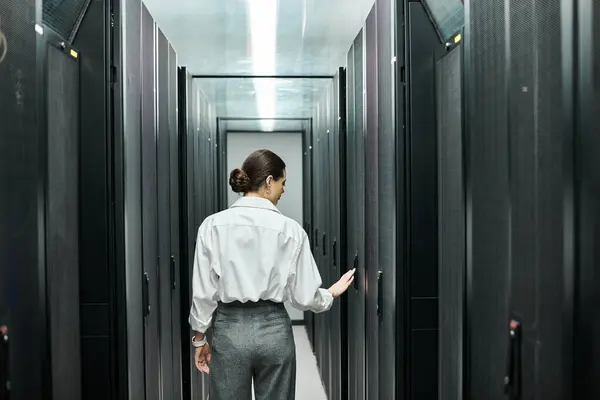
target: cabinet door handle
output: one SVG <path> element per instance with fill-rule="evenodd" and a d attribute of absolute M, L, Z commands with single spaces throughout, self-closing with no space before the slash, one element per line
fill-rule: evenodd
<path fill-rule="evenodd" d="M 151 311 L 151 308 L 149 294 L 149 284 L 150 280 L 149 276 L 147 272 L 144 272 L 143 279 L 143 294 L 142 292 L 143 298 L 143 312 L 144 318 L 148 317 Z"/>
<path fill-rule="evenodd" d="M 337 267 L 337 240 L 335 239 L 334 238 L 332 247 L 333 265 L 335 267 Z"/>
<path fill-rule="evenodd" d="M 377 315 L 381 317 L 382 316 L 383 304 L 383 284 L 382 286 L 383 278 L 382 280 L 383 272 L 378 270 L 377 277 Z"/>
<path fill-rule="evenodd" d="M 8 400 L 10 397 L 10 376 L 9 369 L 10 365 L 9 358 L 9 335 L 8 326 L 4 325 L 0 325 L 0 394 L 0 399 L 4 399 Z"/>
<path fill-rule="evenodd" d="M 175 290 L 176 288 L 176 267 L 175 258 L 172 254 L 170 258 L 171 263 L 171 267 L 170 271 L 171 277 L 171 284 L 172 290 Z"/>
<path fill-rule="evenodd" d="M 355 269 L 354 280 L 354 286 L 355 290 L 359 291 L 358 279 L 359 281 L 359 258 L 358 253 L 356 253 L 354 258 L 353 267 Z"/>
<path fill-rule="evenodd" d="M 522 334 L 521 323 L 513 318 L 509 324 L 509 343 L 505 379 L 504 377 L 505 392 L 511 400 L 517 400 L 521 399 L 522 359 L 521 351 L 522 347 Z"/>
<path fill-rule="evenodd" d="M 318 242 L 319 234 L 319 229 L 315 229 L 314 238 L 314 240 L 313 240 L 315 248 L 318 249 L 319 247 L 319 240 Z"/>
<path fill-rule="evenodd" d="M 324 232 L 322 235 L 322 252 L 323 256 L 326 256 L 327 254 L 327 234 Z"/>

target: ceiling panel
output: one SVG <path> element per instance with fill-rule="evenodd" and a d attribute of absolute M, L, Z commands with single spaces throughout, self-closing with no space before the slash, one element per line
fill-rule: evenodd
<path fill-rule="evenodd" d="M 325 90 L 334 83 L 332 79 L 297 78 L 291 79 L 274 79 L 226 78 L 194 78 L 194 89 L 202 91 L 210 101 L 215 108 L 217 115 L 221 117 L 304 118 L 311 118 L 316 102 L 322 97 Z M 266 105 L 262 108 L 261 89 L 265 92 L 263 97 L 267 97 L 265 101 Z"/>
<path fill-rule="evenodd" d="M 346 55 L 353 40 L 362 27 L 375 0 L 147 0 L 143 0 L 154 18 L 177 52 L 179 64 L 185 66 L 194 75 L 280 75 L 307 76 L 320 75 L 333 76 L 340 66 L 345 65 Z M 299 79 L 198 78 L 194 80 L 194 90 L 201 90 L 215 108 L 217 117 L 305 118 L 311 117 L 317 102 L 332 83 L 332 79 Z M 282 121 L 267 123 L 263 121 L 257 124 L 264 130 L 275 129 Z"/>
<path fill-rule="evenodd" d="M 375 1 L 373 0 L 185 0 L 144 0 L 147 7 L 178 53 L 180 62 L 195 74 L 254 74 L 252 36 L 261 33 L 275 37 L 274 74 L 333 74 L 337 67 L 344 64 L 345 55 Z M 270 27 L 263 26 L 263 21 L 267 21 L 272 4 L 275 8 L 276 24 Z"/>
<path fill-rule="evenodd" d="M 264 121 L 257 119 L 236 119 L 232 120 L 222 120 L 220 127 L 223 131 L 241 131 L 245 132 L 260 131 L 264 131 Z M 293 131 L 300 132 L 309 127 L 310 121 L 302 119 L 279 119 L 272 121 L 272 131 Z"/>

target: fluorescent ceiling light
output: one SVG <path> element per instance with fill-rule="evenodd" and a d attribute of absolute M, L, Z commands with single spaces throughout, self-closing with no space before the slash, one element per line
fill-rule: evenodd
<path fill-rule="evenodd" d="M 276 50 L 277 28 L 278 0 L 247 0 L 248 5 L 252 55 L 252 66 L 254 75 L 275 75 L 276 69 Z M 256 94 L 257 107 L 260 118 L 274 118 L 276 111 L 276 87 L 274 79 L 262 79 L 254 79 L 254 83 Z M 269 131 L 273 130 L 274 120 L 263 120 L 262 125 L 264 130 Z"/>

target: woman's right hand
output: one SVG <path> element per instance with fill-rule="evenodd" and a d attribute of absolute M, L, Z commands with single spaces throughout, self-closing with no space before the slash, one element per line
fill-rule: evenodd
<path fill-rule="evenodd" d="M 195 364 L 197 369 L 201 372 L 208 374 L 211 372 L 209 367 L 211 358 L 211 350 L 210 346 L 207 342 L 204 346 L 199 347 L 195 349 Z"/>
<path fill-rule="evenodd" d="M 354 277 L 355 269 L 352 269 L 344 274 L 335 284 L 331 286 L 328 290 L 334 297 L 338 297 L 345 293 L 348 288 L 354 281 Z"/>

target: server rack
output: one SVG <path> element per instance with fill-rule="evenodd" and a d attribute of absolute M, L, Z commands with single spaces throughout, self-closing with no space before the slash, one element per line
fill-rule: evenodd
<path fill-rule="evenodd" d="M 378 96 L 378 68 L 377 27 L 377 10 L 375 4 L 367 17 L 365 27 L 365 59 L 364 63 L 365 73 L 364 81 L 365 87 L 364 92 L 365 105 L 364 118 L 365 122 L 364 153 L 365 176 L 364 193 L 365 218 L 364 222 L 365 232 L 364 240 L 365 252 L 364 274 L 365 306 L 365 318 L 364 322 L 366 333 L 365 351 L 366 365 L 366 399 L 379 398 L 378 372 L 379 366 L 379 324 L 377 312 L 377 289 L 378 275 L 380 271 L 379 256 L 379 201 L 378 197 L 379 187 L 378 154 L 379 148 L 378 141 L 379 137 Z"/>
<path fill-rule="evenodd" d="M 466 227 L 463 139 L 463 49 L 460 33 L 456 35 L 439 49 L 435 60 L 436 85 L 437 156 L 438 192 L 438 252 L 439 326 L 439 399 L 463 398 L 464 332 L 465 313 L 464 308 L 465 303 Z"/>
<path fill-rule="evenodd" d="M 404 361 L 404 396 L 408 399 L 432 399 L 437 397 L 438 387 L 437 363 L 438 355 L 438 323 L 437 234 L 437 181 L 436 150 L 434 54 L 440 43 L 436 30 L 422 2 L 405 2 L 404 15 L 404 64 L 402 81 L 405 89 L 404 140 L 404 156 L 405 236 L 405 267 L 404 273 L 405 306 L 404 311 Z"/>
<path fill-rule="evenodd" d="M 396 150 L 399 138 L 395 130 L 398 116 L 394 114 L 397 97 L 395 87 L 396 83 L 394 70 L 398 53 L 394 47 L 395 2 L 388 0 L 378 0 L 376 4 L 377 66 L 377 120 L 378 142 L 377 154 L 378 172 L 378 213 L 377 217 L 378 243 L 378 265 L 371 275 L 373 280 L 371 286 L 377 288 L 374 303 L 376 316 L 373 320 L 378 326 L 378 345 L 376 350 L 378 355 L 377 383 L 380 399 L 395 399 L 397 395 L 395 385 L 399 372 L 396 367 L 396 349 L 402 345 L 402 341 L 397 339 L 396 334 L 397 287 L 396 282 L 397 276 L 403 267 L 400 256 L 403 251 L 403 243 L 399 245 L 397 219 L 402 213 L 401 203 L 398 199 L 398 173 L 396 169 L 397 161 L 403 157 Z"/>
<path fill-rule="evenodd" d="M 364 28 L 356 37 L 348 54 L 348 74 L 347 78 L 348 100 L 347 162 L 348 168 L 347 178 L 348 260 L 356 270 L 353 288 L 348 290 L 348 336 L 350 399 L 364 399 L 366 394 L 366 363 L 364 345 L 366 337 L 365 312 L 365 285 L 364 262 L 365 256 L 364 245 L 365 241 L 364 230 L 364 183 L 364 98 L 363 94 L 364 86 Z"/>
<path fill-rule="evenodd" d="M 179 219 L 180 255 L 179 271 L 180 285 L 179 299 L 180 305 L 180 325 L 183 338 L 188 337 L 183 332 L 190 332 L 188 318 L 191 305 L 193 262 L 198 228 L 207 216 L 220 210 L 219 194 L 220 186 L 220 175 L 214 173 L 218 168 L 220 144 L 217 139 L 217 120 L 212 107 L 200 89 L 194 83 L 192 76 L 184 66 L 178 69 L 179 132 L 180 138 L 178 145 L 179 152 L 178 159 L 179 177 L 180 215 Z M 181 387 L 183 399 L 206 398 L 208 394 L 208 378 L 196 369 L 193 357 L 193 348 L 189 340 L 181 339 Z"/>
<path fill-rule="evenodd" d="M 44 200 L 39 197 L 41 187 L 42 167 L 40 157 L 42 135 L 37 110 L 40 99 L 36 65 L 36 21 L 30 17 L 41 12 L 41 2 L 32 0 L 18 2 L 2 0 L 0 4 L 0 15 L 11 17 L 0 20 L 0 78 L 3 84 L 0 90 L 0 107 L 3 113 L 2 132 L 0 136 L 0 183 L 4 189 L 0 200 L 3 214 L 0 226 L 0 258 L 2 265 L 0 269 L 0 328 L 9 341 L 2 343 L 3 348 L 1 361 L 5 373 L 0 384 L 0 397 L 42 398 L 50 387 L 47 378 L 50 373 L 48 347 L 49 341 L 47 336 L 37 334 L 45 329 L 46 323 L 44 235 L 40 234 L 44 228 L 43 213 L 39 212 Z M 10 378 L 10 394 L 6 389 L 6 382 Z M 14 88 L 18 88 L 20 96 L 16 97 Z"/>
<path fill-rule="evenodd" d="M 600 383 L 596 377 L 600 374 L 598 335 L 600 320 L 596 311 L 599 302 L 598 293 L 600 293 L 598 239 L 600 223 L 600 215 L 597 210 L 600 202 L 600 176 L 597 161 L 600 156 L 599 124 L 597 116 L 600 109 L 600 96 L 598 84 L 597 68 L 600 55 L 600 3 L 586 0 L 578 3 L 573 9 L 563 8 L 563 24 L 568 23 L 571 11 L 577 23 L 572 37 L 565 37 L 565 44 L 576 42 L 572 48 L 576 55 L 575 68 L 564 70 L 564 79 L 573 79 L 575 84 L 573 117 L 575 122 L 574 139 L 575 155 L 574 172 L 577 178 L 575 184 L 574 203 L 576 208 L 575 221 L 577 243 L 574 250 L 576 259 L 575 302 L 574 360 L 573 365 L 573 398 L 597 398 L 600 394 Z"/>
<path fill-rule="evenodd" d="M 467 321 L 468 339 L 465 393 L 470 398 L 526 398 L 537 397 L 546 399 L 573 398 L 573 329 L 574 283 L 579 260 L 574 254 L 580 239 L 575 233 L 577 224 L 573 216 L 583 212 L 573 200 L 582 171 L 573 168 L 580 160 L 573 131 L 574 51 L 574 11 L 567 2 L 553 1 L 544 3 L 526 2 L 488 3 L 466 2 L 465 60 L 467 203 Z M 526 33 L 531 40 L 521 40 Z M 587 132 L 579 131 L 588 140 Z"/>

